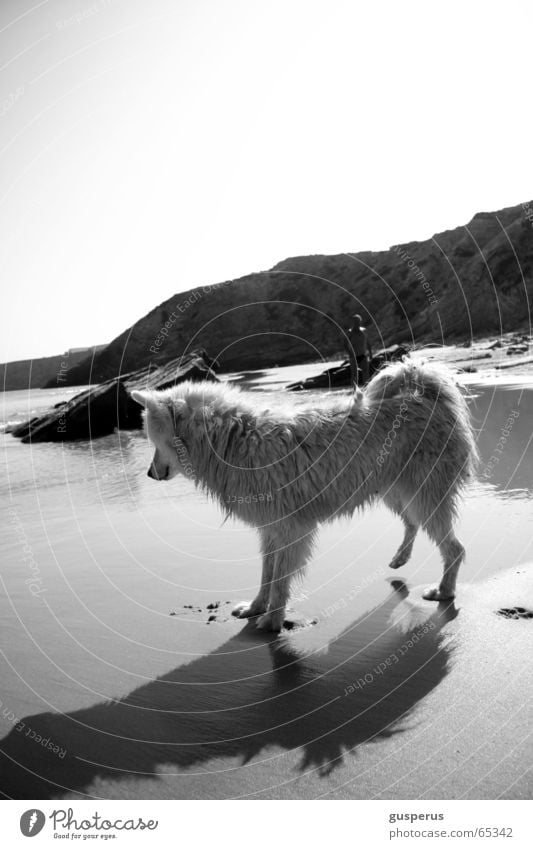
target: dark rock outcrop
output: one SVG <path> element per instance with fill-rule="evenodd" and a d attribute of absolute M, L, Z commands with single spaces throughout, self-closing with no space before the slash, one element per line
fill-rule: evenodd
<path fill-rule="evenodd" d="M 169 362 L 163 367 L 155 370 L 143 369 L 115 378 L 83 391 L 67 402 L 56 405 L 45 414 L 12 429 L 11 433 L 26 443 L 67 441 L 79 439 L 92 439 L 111 433 L 116 429 L 136 429 L 142 426 L 141 408 L 130 396 L 131 389 L 165 389 L 185 380 L 218 380 L 211 367 L 212 362 L 205 352 L 196 352 L 189 357 Z"/>
<path fill-rule="evenodd" d="M 340 365 L 326 370 L 305 380 L 291 384 L 285 388 L 289 391 L 296 391 L 349 386 L 351 385 L 351 371 L 349 361 L 345 361 Z M 394 345 L 376 352 L 369 364 L 369 373 L 370 377 L 386 364 L 400 360 L 409 352 L 405 346 Z"/>
<path fill-rule="evenodd" d="M 126 429 L 141 427 L 142 421 L 140 408 L 131 398 L 122 380 L 113 379 L 98 386 L 90 388 L 75 396 L 68 402 L 58 406 L 42 416 L 12 430 L 12 434 L 25 442 L 60 441 L 95 438 L 112 433 L 115 428 Z"/>
<path fill-rule="evenodd" d="M 99 382 L 119 375 L 121 371 L 163 363 L 201 345 L 209 348 L 226 371 L 262 368 L 337 357 L 343 349 L 342 331 L 352 314 L 361 313 L 374 348 L 396 343 L 449 342 L 522 328 L 529 318 L 529 304 L 533 297 L 533 205 L 524 204 L 494 213 L 477 213 L 468 225 L 439 234 L 425 241 L 403 244 L 384 251 L 296 257 L 284 261 L 267 271 L 178 294 L 158 306 L 98 353 L 68 372 L 70 385 Z"/>

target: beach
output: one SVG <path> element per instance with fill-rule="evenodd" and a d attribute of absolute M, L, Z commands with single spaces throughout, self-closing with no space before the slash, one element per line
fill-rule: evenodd
<path fill-rule="evenodd" d="M 6 475 L 0 493 L 7 527 L 2 539 L 2 638 L 0 709 L 1 791 L 6 798 L 259 799 L 460 799 L 530 798 L 531 646 L 533 599 L 533 452 L 531 444 L 533 377 L 518 370 L 460 376 L 468 391 L 481 456 L 480 477 L 466 493 L 457 528 L 467 552 L 454 602 L 438 604 L 421 599 L 424 588 L 441 577 L 438 550 L 420 533 L 410 563 L 394 573 L 387 566 L 402 537 L 401 522 L 381 506 L 322 528 L 313 562 L 295 591 L 291 607 L 311 624 L 279 635 L 259 634 L 252 623 L 231 617 L 233 604 L 254 597 L 261 571 L 256 533 L 229 520 L 185 478 L 158 485 L 145 476 L 152 452 L 141 432 L 121 432 L 90 442 L 24 445 L 3 432 L 1 436 Z M 283 385 L 320 369 L 310 365 L 231 377 L 242 386 L 275 394 Z M 4 392 L 4 421 L 64 398 L 38 390 L 31 397 Z"/>

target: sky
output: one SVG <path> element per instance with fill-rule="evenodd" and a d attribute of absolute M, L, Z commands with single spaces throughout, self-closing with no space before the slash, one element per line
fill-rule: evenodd
<path fill-rule="evenodd" d="M 0 332 L 0 362 L 60 353 L 69 348 L 108 342 L 161 302 L 178 292 L 264 269 L 289 256 L 383 249 L 467 223 L 477 211 L 491 211 L 533 199 L 531 152 L 531 38 L 533 10 L 529 0 L 498 2 L 399 2 L 322 0 L 1 0 L 0 9 L 0 261 L 3 297 Z"/>

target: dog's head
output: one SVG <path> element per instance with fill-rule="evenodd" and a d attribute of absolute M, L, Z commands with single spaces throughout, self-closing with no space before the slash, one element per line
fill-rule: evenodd
<path fill-rule="evenodd" d="M 147 473 L 149 477 L 155 480 L 169 480 L 180 474 L 192 476 L 192 471 L 184 443 L 175 433 L 176 426 L 169 406 L 154 393 L 134 390 L 130 396 L 145 409 L 145 430 L 148 438 L 155 448 L 154 456 Z"/>

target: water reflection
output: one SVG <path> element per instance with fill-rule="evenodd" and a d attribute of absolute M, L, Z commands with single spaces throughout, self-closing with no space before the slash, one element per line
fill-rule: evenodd
<path fill-rule="evenodd" d="M 5 477 L 0 484 L 0 494 L 12 498 L 33 493 L 49 504 L 55 499 L 63 501 L 68 498 L 93 505 L 104 501 L 129 506 L 137 500 L 141 477 L 145 472 L 147 461 L 146 441 L 141 433 L 119 432 L 96 440 L 26 445 L 21 443 L 9 434 L 1 437 L 4 442 Z"/>
<path fill-rule="evenodd" d="M 475 386 L 471 387 L 474 397 L 471 406 L 475 426 L 478 431 L 478 445 L 481 457 L 479 472 L 479 481 L 493 490 L 496 495 L 506 498 L 519 498 L 530 497 L 533 491 L 533 453 L 532 449 L 533 391 L 522 387 L 508 386 Z"/>

